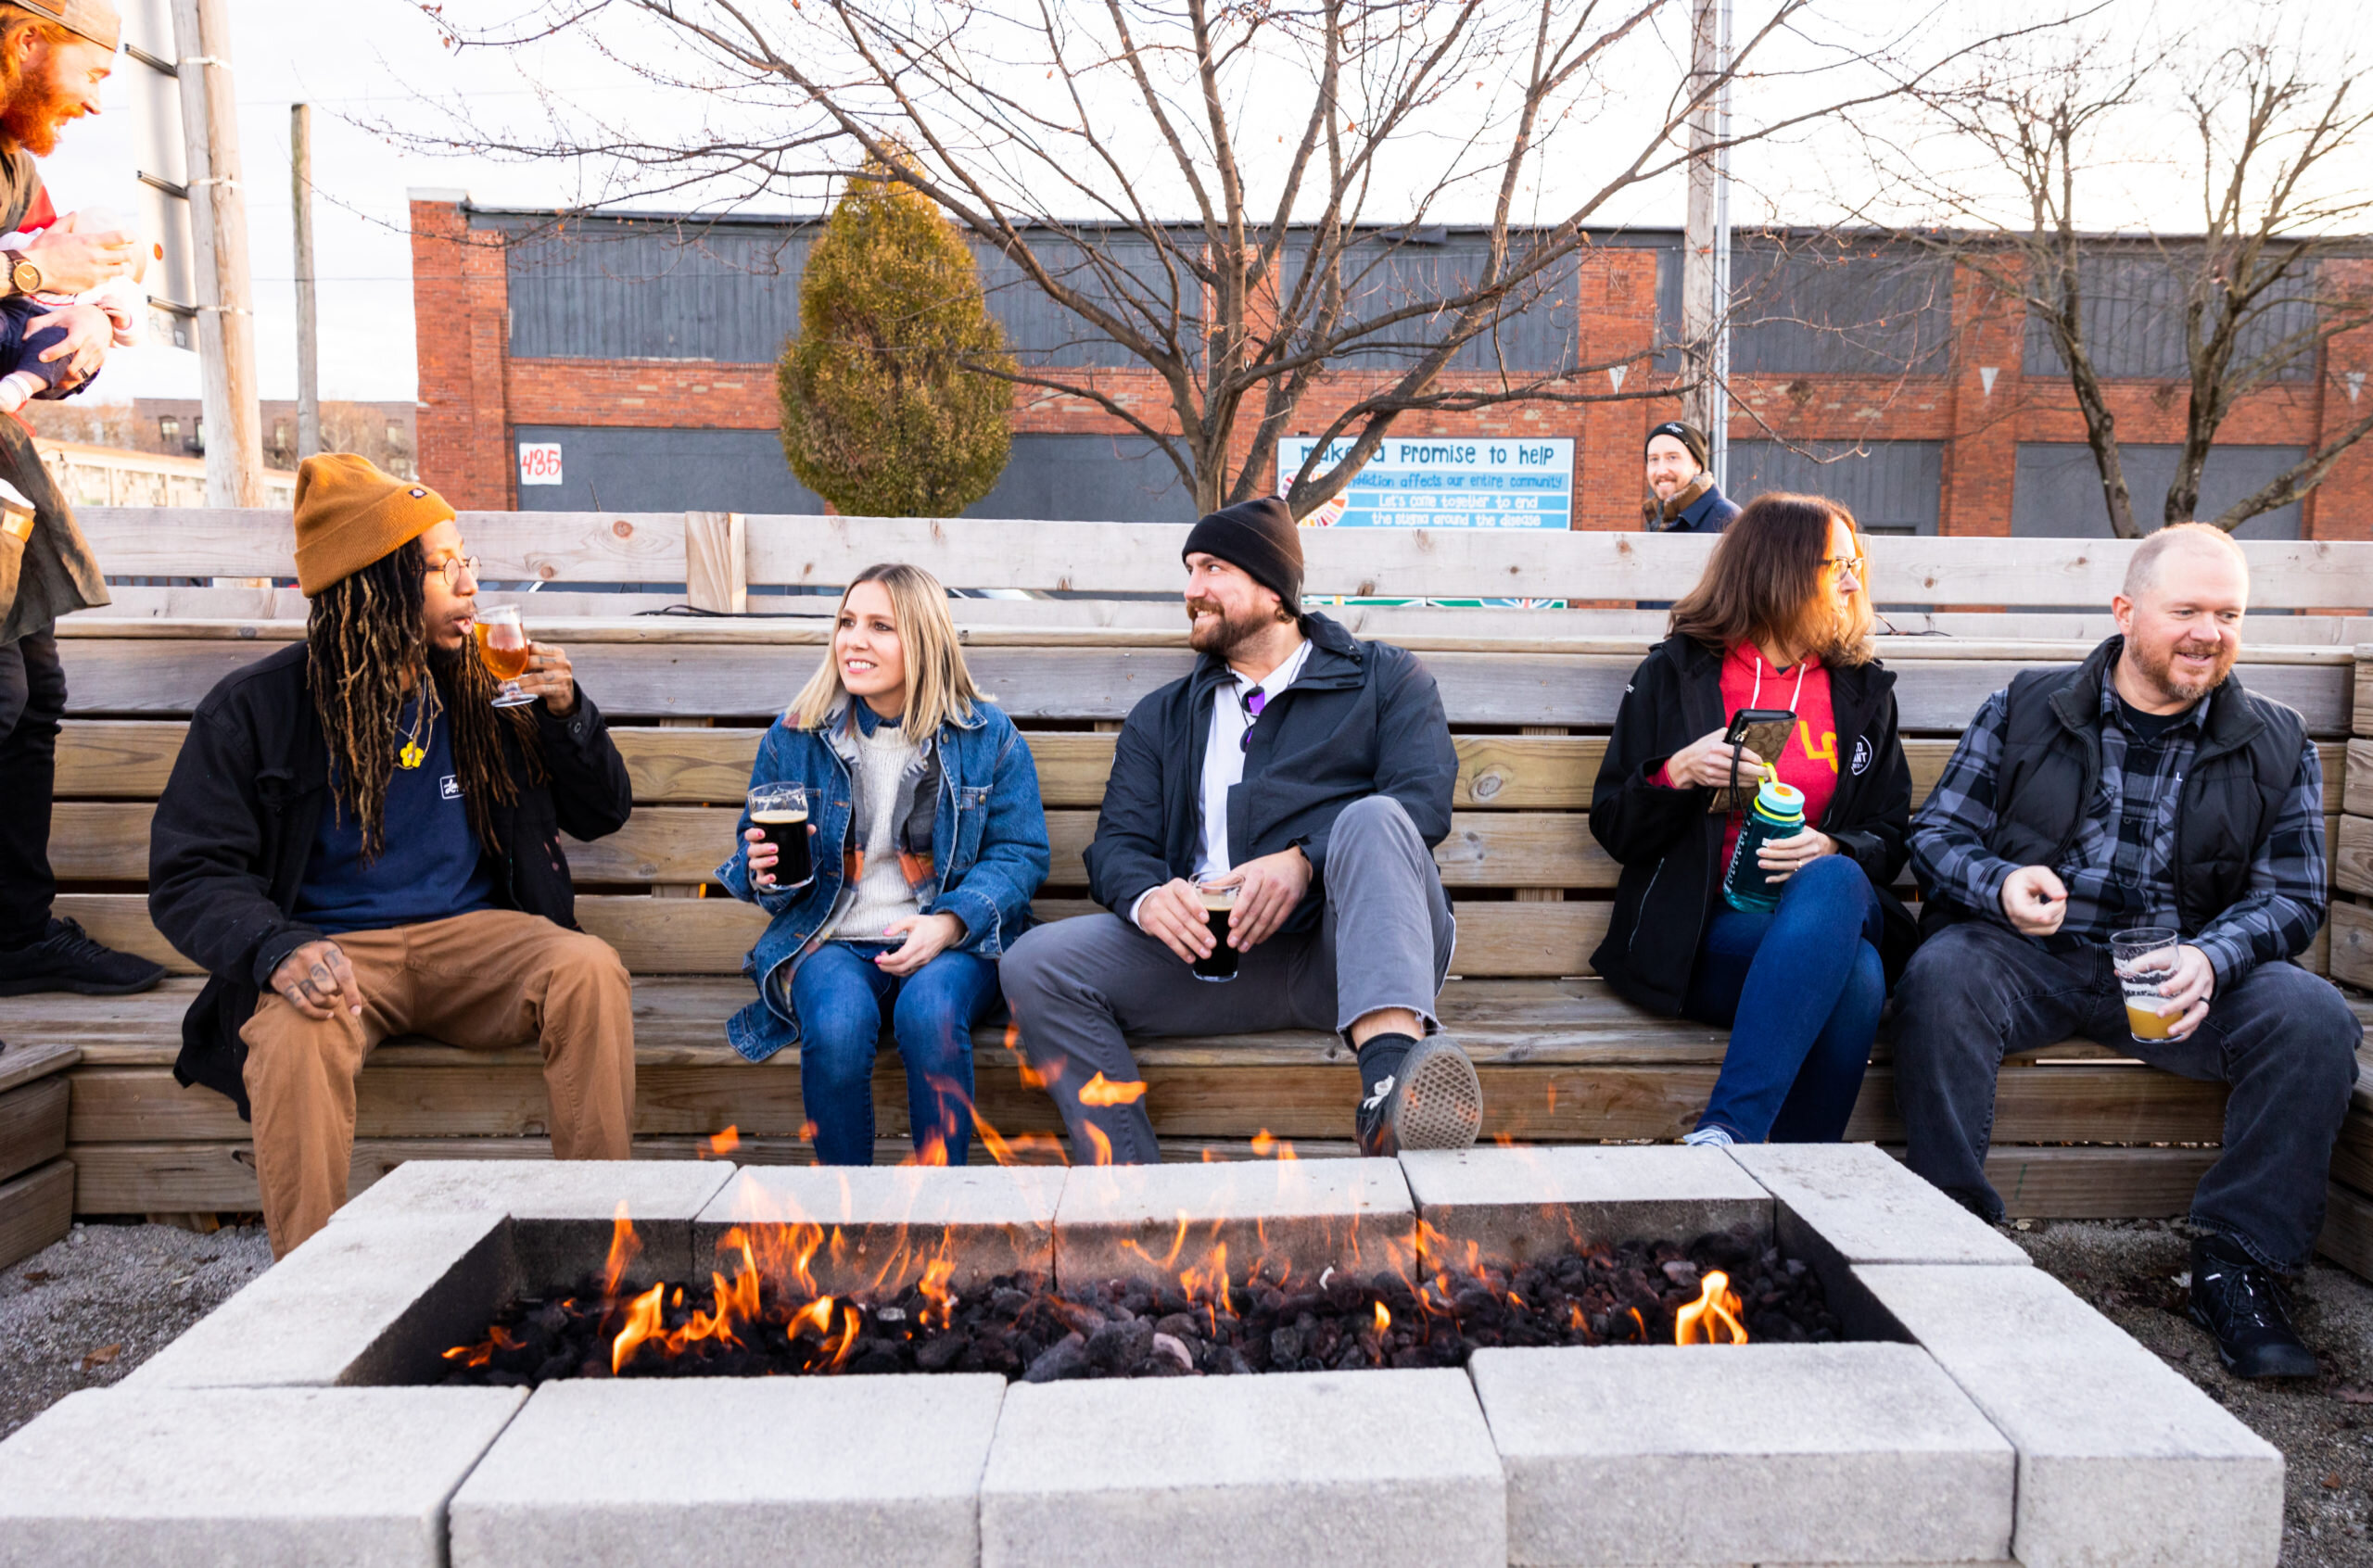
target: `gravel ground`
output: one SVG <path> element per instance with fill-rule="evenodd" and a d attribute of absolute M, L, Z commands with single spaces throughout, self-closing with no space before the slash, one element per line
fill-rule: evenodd
<path fill-rule="evenodd" d="M 2303 1385 L 2252 1385 L 2226 1375 L 2206 1335 L 2183 1315 L 2189 1242 L 2180 1227 L 2165 1222 L 2033 1222 L 2011 1233 L 2034 1258 L 2285 1453 L 2289 1462 L 2284 1568 L 2373 1568 L 2373 1286 L 2338 1269 L 2315 1265 L 2293 1291 L 2301 1329 L 2324 1361 L 2324 1375 Z M 0 1273 L 0 1437 L 70 1391 L 112 1384 L 269 1266 L 271 1253 L 260 1226 L 200 1235 L 164 1225 L 78 1225 L 69 1239 Z"/>
<path fill-rule="evenodd" d="M 77 1224 L 67 1239 L 0 1272 L 0 1438 L 70 1392 L 113 1384 L 270 1266 L 270 1245 L 260 1225 L 198 1234 L 162 1224 Z"/>

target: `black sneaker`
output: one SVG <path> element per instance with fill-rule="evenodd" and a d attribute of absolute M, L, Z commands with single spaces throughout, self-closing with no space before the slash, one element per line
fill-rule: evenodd
<path fill-rule="evenodd" d="M 146 991 L 159 984 L 165 973 L 162 967 L 133 954 L 112 949 L 95 941 L 72 919 L 53 918 L 44 939 L 25 947 L 0 950 L 0 997 L 44 992 L 65 992 L 93 995 L 118 995 Z"/>
<path fill-rule="evenodd" d="M 2319 1372 L 2316 1359 L 2293 1329 L 2273 1271 L 2257 1263 L 2229 1238 L 2209 1233 L 2194 1240 L 2189 1316 L 2214 1338 L 2222 1365 L 2236 1376 L 2252 1379 L 2314 1376 Z"/>
<path fill-rule="evenodd" d="M 1436 1034 L 1413 1045 L 1394 1073 L 1383 1080 L 1360 1102 L 1355 1116 L 1356 1137 L 1362 1155 L 1388 1158 L 1405 1149 L 1451 1149 L 1470 1146 L 1479 1134 L 1483 1100 L 1476 1069 L 1465 1052 L 1445 1035 Z"/>

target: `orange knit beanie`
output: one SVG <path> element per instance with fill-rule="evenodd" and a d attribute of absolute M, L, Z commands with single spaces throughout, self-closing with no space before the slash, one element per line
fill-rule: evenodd
<path fill-rule="evenodd" d="M 299 468 L 295 495 L 295 557 L 300 591 L 310 598 L 383 558 L 437 525 L 455 517 L 454 510 L 434 490 L 386 474 L 363 457 L 349 453 L 325 453 L 305 459 Z"/>

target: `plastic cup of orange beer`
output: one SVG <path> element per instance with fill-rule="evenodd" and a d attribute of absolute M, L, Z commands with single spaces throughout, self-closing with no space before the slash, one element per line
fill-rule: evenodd
<path fill-rule="evenodd" d="M 2167 1040 L 2177 1014 L 2159 1011 L 2170 1004 L 2159 990 L 2172 979 L 2180 934 L 2169 928 L 2138 928 L 2113 933 L 2112 958 L 2122 988 L 2132 1038 L 2144 1043 Z"/>

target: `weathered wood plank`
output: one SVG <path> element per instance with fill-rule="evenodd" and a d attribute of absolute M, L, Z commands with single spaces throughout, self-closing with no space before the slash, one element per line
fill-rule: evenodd
<path fill-rule="evenodd" d="M 70 1160 L 57 1159 L 0 1185 L 0 1268 L 6 1268 L 64 1238 L 70 1229 L 77 1170 Z"/>
<path fill-rule="evenodd" d="M 578 898 L 577 909 L 581 927 L 609 942 L 636 974 L 738 975 L 743 956 L 763 929 L 766 917 L 753 906 L 724 899 L 665 900 L 645 897 L 593 895 Z M 1609 905 L 1584 902 L 1545 905 L 1475 902 L 1461 906 L 1457 971 L 1472 977 L 1556 977 L 1587 973 L 1588 955 L 1605 933 Z M 197 971 L 152 928 L 143 896 L 133 894 L 69 893 L 58 897 L 57 914 L 79 919 L 97 941 L 147 956 L 178 975 Z M 1048 918 L 1091 912 L 1085 901 L 1043 900 L 1034 906 Z"/>
<path fill-rule="evenodd" d="M 457 519 L 469 549 L 485 562 L 487 578 L 499 581 L 679 583 L 685 581 L 684 513 L 462 512 Z M 109 573 L 141 576 L 295 576 L 291 514 L 283 509 L 140 508 L 79 508 L 76 520 Z"/>
<path fill-rule="evenodd" d="M 2355 816 L 2344 816 L 2327 820 L 2337 827 L 2329 836 L 2334 885 L 2341 890 L 2358 893 L 2373 893 L 2373 818 Z"/>
<path fill-rule="evenodd" d="M 2327 927 L 2329 938 L 2329 973 L 2333 980 L 2362 989 L 2373 989 L 2373 911 L 2343 898 L 2332 902 Z"/>
<path fill-rule="evenodd" d="M 577 639 L 570 655 L 586 689 L 615 717 L 763 718 L 780 710 L 806 675 L 808 659 L 774 641 L 660 640 Z M 1638 653 L 1518 650 L 1424 652 L 1449 714 L 1469 726 L 1604 726 L 1610 723 Z M 1193 659 L 1182 646 L 977 646 L 967 655 L 982 686 L 1016 719 L 1121 719 L 1145 695 L 1187 672 Z M 60 639 L 69 677 L 70 711 L 78 715 L 185 714 L 222 677 L 272 651 L 263 639 L 81 636 Z M 1958 732 L 1983 701 L 2030 664 L 1999 657 L 1906 657 L 1897 667 L 1900 722 L 1909 730 Z M 2313 734 L 2336 737 L 2347 731 L 2353 697 L 2349 664 L 2327 660 L 2254 664 L 2245 673 L 2250 687 L 2300 710 Z M 2037 649 L 2033 660 L 2056 663 L 2060 651 Z"/>
<path fill-rule="evenodd" d="M 2198 1182 L 2222 1152 L 2216 1148 L 2087 1146 L 2033 1146 L 1999 1144 L 1989 1149 L 1986 1169 L 2011 1218 L 2065 1219 L 2168 1218 L 2188 1214 Z"/>
<path fill-rule="evenodd" d="M 2373 737 L 2373 648 L 2360 649 L 2354 684 L 2352 735 L 2358 737 Z"/>
<path fill-rule="evenodd" d="M 2221 1136 L 2224 1091 L 2131 1063 L 2082 1062 L 2006 1069 L 1998 1081 L 1996 1143 L 2209 1143 Z M 1677 1138 L 1691 1128 L 1712 1093 L 1716 1066 L 1481 1064 L 1486 1136 L 1559 1140 Z M 1162 1136 L 1246 1139 L 1263 1131 L 1291 1137 L 1346 1137 L 1358 1081 L 1351 1063 L 1307 1058 L 1295 1066 L 1141 1061 L 1148 1111 Z M 516 1062 L 429 1067 L 372 1063 L 357 1084 L 357 1134 L 364 1138 L 542 1136 L 549 1120 L 539 1068 Z M 638 1068 L 636 1133 L 694 1135 L 735 1124 L 745 1136 L 796 1137 L 805 1120 L 797 1063 L 784 1056 L 759 1067 Z M 181 1088 L 165 1069 L 85 1068 L 75 1071 L 71 1143 L 77 1150 L 107 1143 L 243 1139 L 248 1133 L 228 1101 L 205 1090 Z M 978 1113 L 1001 1133 L 1060 1132 L 1052 1103 L 994 1052 L 975 1069 Z M 1847 1136 L 1901 1140 L 1890 1067 L 1872 1067 Z M 872 1081 L 878 1125 L 885 1137 L 907 1132 L 905 1083 L 894 1055 L 886 1054 Z"/>
<path fill-rule="evenodd" d="M 2351 815 L 2373 817 L 2373 741 L 2353 739 L 2346 743 L 2344 763 L 2340 769 L 2344 778 L 2343 790 L 2339 809 Z M 2328 776 L 2335 770 L 2327 756 L 2326 768 Z"/>
<path fill-rule="evenodd" d="M 67 1077 L 52 1076 L 0 1094 L 0 1182 L 63 1154 L 66 1144 L 69 1117 L 70 1085 Z"/>
<path fill-rule="evenodd" d="M 2373 1280 L 2373 1197 L 2335 1182 L 2329 1186 L 2326 1221 L 2316 1243 L 2317 1253 L 2367 1280 Z"/>
<path fill-rule="evenodd" d="M 70 1043 L 19 1033 L 17 1039 L 0 1044 L 0 1091 L 8 1091 L 70 1068 L 80 1060 L 80 1047 Z M 9 1011 L 13 1027 L 21 1008 L 27 1008 L 32 999 L 12 999 Z"/>

